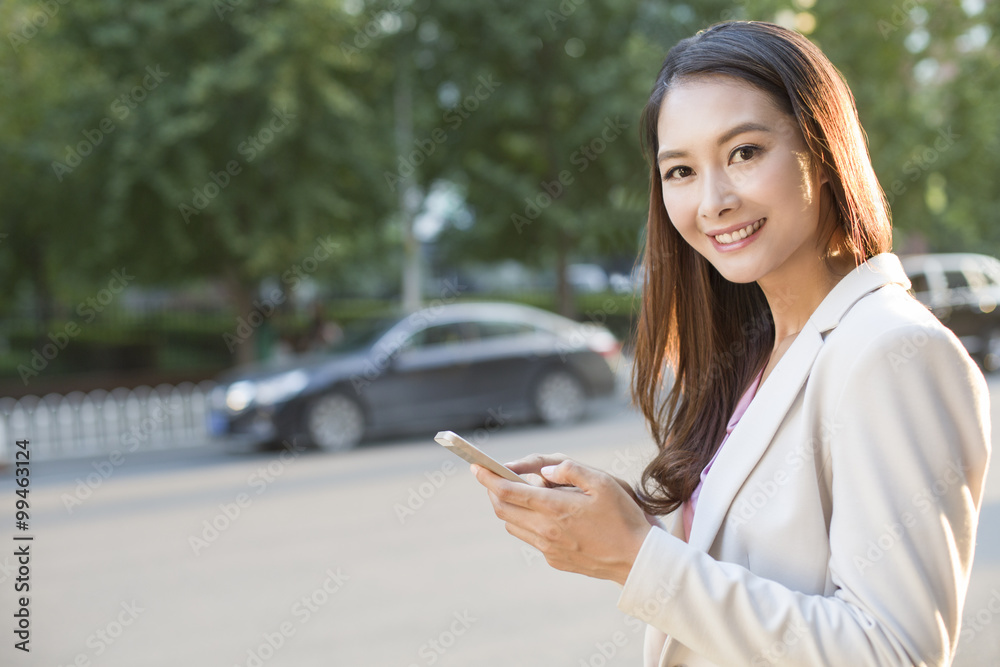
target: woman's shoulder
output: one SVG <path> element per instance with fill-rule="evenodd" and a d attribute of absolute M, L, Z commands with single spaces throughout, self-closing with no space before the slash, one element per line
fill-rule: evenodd
<path fill-rule="evenodd" d="M 906 339 L 936 339 L 965 350 L 956 335 L 941 323 L 930 311 L 899 284 L 888 283 L 860 298 L 834 328 L 826 336 L 823 348 L 828 353 L 850 352 L 853 356 L 874 344 L 891 346 Z"/>
<path fill-rule="evenodd" d="M 823 385 L 849 383 L 881 374 L 900 380 L 919 381 L 920 377 L 934 376 L 940 384 L 985 385 L 985 379 L 960 340 L 902 286 L 890 282 L 862 297 L 827 335 L 815 360 L 811 375 Z"/>

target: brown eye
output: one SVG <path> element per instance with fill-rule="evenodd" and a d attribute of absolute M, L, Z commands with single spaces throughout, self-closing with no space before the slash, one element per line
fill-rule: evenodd
<path fill-rule="evenodd" d="M 758 146 L 749 145 L 741 146 L 734 150 L 731 160 L 735 162 L 744 162 L 754 158 L 759 150 Z"/>
<path fill-rule="evenodd" d="M 693 172 L 689 167 L 683 166 L 678 166 L 670 169 L 664 174 L 663 179 L 664 181 L 673 179 L 689 177 Z"/>

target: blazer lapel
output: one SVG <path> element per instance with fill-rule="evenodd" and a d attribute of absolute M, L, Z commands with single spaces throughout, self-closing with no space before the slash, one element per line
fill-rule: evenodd
<path fill-rule="evenodd" d="M 707 476 L 700 494 L 688 543 L 703 551 L 708 551 L 721 527 L 724 518 L 736 494 L 765 451 L 808 375 L 823 341 L 818 331 L 809 322 L 796 338 L 762 385 L 734 429 Z"/>
<path fill-rule="evenodd" d="M 688 544 L 706 552 L 711 548 L 721 528 L 725 517 L 737 493 L 770 444 L 773 437 L 810 373 L 813 363 L 825 340 L 825 334 L 836 326 L 844 314 L 864 295 L 890 282 L 909 288 L 910 284 L 897 257 L 890 253 L 883 253 L 868 260 L 842 279 L 824 299 L 763 384 L 734 429 L 705 480 L 699 499 Z"/>

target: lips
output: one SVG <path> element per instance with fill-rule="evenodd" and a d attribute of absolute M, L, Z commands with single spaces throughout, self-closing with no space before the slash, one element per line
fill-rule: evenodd
<path fill-rule="evenodd" d="M 767 218 L 762 218 L 754 222 L 732 230 L 727 232 L 711 235 L 716 242 L 722 245 L 728 245 L 745 239 L 756 233 L 763 225 Z"/>

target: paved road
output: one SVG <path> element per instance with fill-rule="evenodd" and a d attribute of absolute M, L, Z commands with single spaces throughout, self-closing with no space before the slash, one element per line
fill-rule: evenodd
<path fill-rule="evenodd" d="M 423 438 L 378 443 L 340 456 L 313 452 L 238 454 L 203 448 L 135 455 L 116 466 L 106 459 L 45 464 L 37 469 L 32 481 L 31 654 L 12 650 L 13 581 L 11 548 L 0 550 L 0 612 L 5 619 L 0 664 L 51 666 L 335 666 L 592 667 L 641 664 L 641 626 L 616 610 L 618 585 L 552 571 L 538 554 L 506 534 L 464 464 Z M 479 444 L 503 461 L 535 451 L 562 451 L 590 464 L 637 473 L 651 449 L 641 420 L 618 406 L 605 404 L 589 422 L 563 430 L 510 426 L 479 435 Z M 959 664 L 967 667 L 1000 664 L 1000 567 L 1000 484 L 992 480 L 985 509 Z M 13 488 L 9 475 L 0 481 L 0 517 L 13 515 Z M 0 539 L 10 546 L 12 533 L 4 527 Z M 91 488 L 78 484 L 91 474 Z M 995 395 L 1000 379 L 990 380 Z"/>

